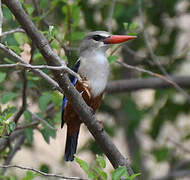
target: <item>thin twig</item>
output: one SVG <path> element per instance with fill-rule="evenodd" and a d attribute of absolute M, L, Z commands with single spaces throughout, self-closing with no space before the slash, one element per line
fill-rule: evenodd
<path fill-rule="evenodd" d="M 55 88 L 53 89 L 55 89 L 61 92 L 62 93 L 63 93 L 62 89 L 60 87 L 56 81 L 55 81 L 46 74 L 40 70 L 38 69 L 32 69 L 30 70 L 37 74 L 41 76 L 44 79 L 50 84 Z M 5 53 L 13 58 L 17 61 L 23 64 L 29 64 L 27 63 L 19 56 L 13 51 L 1 43 L 0 44 L 0 49 L 5 52 Z"/>
<path fill-rule="evenodd" d="M 53 130 L 58 130 L 55 128 L 46 121 L 35 114 L 28 110 L 28 111 L 32 116 L 32 118 L 38 121 L 39 121 L 44 124 L 49 128 Z"/>
<path fill-rule="evenodd" d="M 24 125 L 20 125 L 16 127 L 15 131 L 28 128 L 34 128 L 40 124 L 40 121 L 36 121 L 34 122 L 33 122 L 29 124 Z"/>
<path fill-rule="evenodd" d="M 60 66 L 56 66 L 40 65 L 34 65 L 23 63 L 19 63 L 21 62 L 14 64 L 1 64 L 0 67 L 1 68 L 19 67 L 22 67 L 32 69 L 45 69 L 54 70 L 66 72 L 76 77 L 79 82 L 82 82 L 82 80 L 79 74 L 76 73 L 66 66 L 64 65 Z"/>
<path fill-rule="evenodd" d="M 172 80 L 170 76 L 162 66 L 159 61 L 159 60 L 155 54 L 154 53 L 151 45 L 150 44 L 150 43 L 147 33 L 145 29 L 143 16 L 142 7 L 142 0 L 138 0 L 138 9 L 140 18 L 143 31 L 143 34 L 146 46 L 151 57 L 153 61 L 158 67 L 161 71 L 167 78 L 167 80 L 168 78 L 171 82 Z M 181 93 L 186 97 L 189 103 L 190 103 L 190 98 L 189 94 L 184 91 L 179 85 L 174 82 L 173 81 L 173 86 Z"/>
<path fill-rule="evenodd" d="M 44 69 L 55 70 L 60 71 L 67 72 L 72 75 L 76 77 L 79 82 L 82 82 L 82 80 L 79 74 L 76 73 L 66 66 L 64 65 L 60 66 L 56 66 L 40 65 L 36 65 L 26 64 L 25 62 L 25 64 L 18 62 L 20 63 L 12 64 L 1 64 L 0 67 L 1 68 L 19 67 L 22 67 L 32 69 Z"/>
<path fill-rule="evenodd" d="M 124 67 L 135 70 L 141 72 L 146 73 L 152 76 L 154 76 L 160 78 L 165 81 L 173 85 L 174 87 L 176 83 L 170 78 L 171 79 L 169 79 L 162 75 L 157 73 L 155 73 L 151 71 L 147 70 L 137 67 L 133 66 L 117 60 L 116 63 L 117 63 L 123 66 Z"/>
<path fill-rule="evenodd" d="M 85 179 L 84 179 L 76 177 L 67 177 L 62 175 L 54 174 L 49 174 L 36 169 L 30 167 L 26 167 L 18 165 L 0 165 L 0 168 L 16 168 L 21 169 L 27 171 L 32 171 L 39 174 L 43 176 L 50 177 L 65 179 L 72 180 L 87 180 Z"/>
<path fill-rule="evenodd" d="M 20 28 L 15 28 L 17 29 L 13 29 L 9 31 L 3 32 L 0 37 L 3 37 L 14 33 L 19 32 L 25 33 L 24 29 Z"/>
<path fill-rule="evenodd" d="M 25 141 L 25 137 L 24 133 L 20 136 L 19 137 L 16 142 L 16 143 L 13 148 L 9 155 L 7 156 L 5 160 L 3 165 L 5 166 L 9 164 L 10 163 L 12 159 L 20 148 L 24 142 Z M 1 173 L 3 175 L 4 175 L 7 169 L 8 168 L 2 168 Z"/>

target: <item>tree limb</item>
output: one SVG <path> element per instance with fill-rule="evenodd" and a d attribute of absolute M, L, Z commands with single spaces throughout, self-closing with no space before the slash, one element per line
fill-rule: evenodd
<path fill-rule="evenodd" d="M 171 88 L 172 86 L 173 85 L 163 79 L 157 78 L 148 78 L 144 79 L 132 79 L 116 80 L 108 83 L 106 90 L 107 93 L 115 93 L 126 92 L 130 92 L 145 89 L 156 89 Z M 171 76 L 172 81 L 180 85 L 181 87 L 186 88 L 190 88 L 190 76 Z"/>
<path fill-rule="evenodd" d="M 112 164 L 115 169 L 119 166 L 126 166 L 129 174 L 132 175 L 133 171 L 130 166 L 127 159 L 123 156 L 117 148 L 112 142 L 108 135 L 101 128 L 99 123 L 96 119 L 95 116 L 90 107 L 88 107 L 79 93 L 73 86 L 68 78 L 67 74 L 62 74 L 57 71 L 53 71 L 54 76 L 60 86 L 64 91 L 68 100 L 69 100 L 72 105 L 92 134 Z M 44 57 L 48 65 L 59 66 L 65 64 L 57 54 L 53 51 L 48 42 L 44 37 L 37 29 L 33 23 L 26 14 L 18 0 L 3 0 L 3 3 L 6 4 L 28 35 L 30 37 Z"/>

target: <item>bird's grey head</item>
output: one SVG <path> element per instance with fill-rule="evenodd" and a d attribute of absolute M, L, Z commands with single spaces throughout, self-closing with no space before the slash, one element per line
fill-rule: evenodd
<path fill-rule="evenodd" d="M 104 31 L 94 31 L 89 33 L 83 38 L 83 39 L 80 46 L 80 53 L 82 53 L 86 51 L 99 50 L 105 51 L 109 48 L 109 44 L 105 43 L 103 40 L 107 38 L 112 35 L 108 32 Z"/>

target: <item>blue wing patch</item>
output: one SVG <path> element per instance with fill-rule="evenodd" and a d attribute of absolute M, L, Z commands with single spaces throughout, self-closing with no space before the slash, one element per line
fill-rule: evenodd
<path fill-rule="evenodd" d="M 62 106 L 62 115 L 61 119 L 62 117 L 61 128 L 62 128 L 64 124 L 64 111 L 67 101 L 66 96 L 63 97 Z M 74 66 L 72 70 L 77 73 L 80 65 L 80 60 L 78 60 Z M 78 79 L 74 76 L 70 74 L 69 73 L 69 78 L 73 85 L 74 86 L 77 80 Z"/>

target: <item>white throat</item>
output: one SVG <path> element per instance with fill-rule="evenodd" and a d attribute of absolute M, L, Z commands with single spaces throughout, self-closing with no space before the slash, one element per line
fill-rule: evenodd
<path fill-rule="evenodd" d="M 95 51 L 88 52 L 84 54 L 80 57 L 80 63 L 79 72 L 81 75 L 81 76 L 86 78 L 90 89 L 90 91 L 93 97 L 97 97 L 99 95 L 104 91 L 108 80 L 109 72 L 109 64 L 104 52 L 105 51 L 99 50 L 93 50 Z"/>

